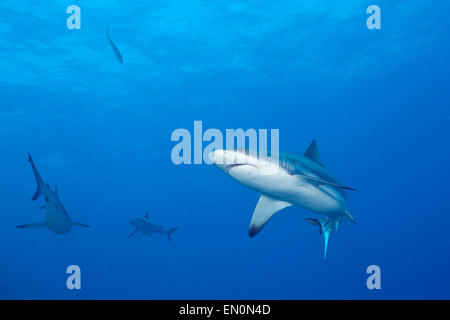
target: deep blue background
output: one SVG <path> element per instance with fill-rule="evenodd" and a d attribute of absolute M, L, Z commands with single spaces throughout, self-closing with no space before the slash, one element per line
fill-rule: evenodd
<path fill-rule="evenodd" d="M 111 1 L 21 1 L 3 0 L 0 5 L 0 298 L 116 299 L 123 298 L 168 299 L 431 298 L 450 299 L 450 200 L 450 86 L 448 1 L 341 1 L 336 5 L 326 1 Z M 259 194 L 240 185 L 215 168 L 207 165 L 176 166 L 170 160 L 172 131 L 178 128 L 193 129 L 193 120 L 202 120 L 204 128 L 280 128 L 280 149 L 302 155 L 312 139 L 317 139 L 323 162 L 344 183 L 360 190 L 349 195 L 350 209 L 358 224 L 344 222 L 330 240 L 327 261 L 323 260 L 323 238 L 303 219 L 314 214 L 293 206 L 276 215 L 259 235 L 251 240 L 246 231 Z M 58 236 L 45 229 L 17 230 L 15 225 L 43 221 L 43 213 L 39 208 L 43 201 L 30 201 L 36 187 L 25 153 L 31 152 L 46 183 L 58 185 L 60 196 L 73 220 L 92 225 L 91 229 L 74 229 L 68 235 Z M 143 216 L 148 209 L 154 223 L 179 228 L 170 244 L 165 237 L 138 235 L 128 241 L 129 219 Z M 82 30 L 69 31 L 65 28 L 66 6 L 75 3 L 82 8 Z M 67 291 L 65 270 L 70 263 L 82 267 L 82 291 Z M 366 268 L 373 263 L 382 267 L 382 290 L 376 292 L 366 289 Z M 367 30 L 365 9 L 372 3 L 382 8 L 382 30 Z M 116 62 L 105 37 L 106 25 L 125 59 L 123 66 Z"/>

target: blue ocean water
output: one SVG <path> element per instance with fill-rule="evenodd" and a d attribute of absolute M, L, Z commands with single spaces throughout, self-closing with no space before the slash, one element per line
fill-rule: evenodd
<path fill-rule="evenodd" d="M 0 249 L 0 299 L 427 299 L 450 299 L 450 196 L 450 56 L 448 2 L 419 0 L 285 1 L 190 0 L 122 1 L 115 0 L 23 1 L 2 0 L 0 4 Z M 211 165 L 173 165 L 171 133 L 179 127 L 192 131 L 195 120 L 202 121 L 204 128 L 280 129 L 280 149 L 302 155 L 313 138 L 317 141 L 323 162 L 343 183 L 359 189 L 348 194 L 349 208 L 357 223 L 343 222 L 330 240 L 327 259 L 323 260 L 323 238 L 303 218 L 316 215 L 298 207 L 290 207 L 277 214 L 256 238 L 248 237 L 248 226 L 259 194 L 244 187 Z M 15 229 L 17 225 L 43 221 L 42 200 L 30 201 L 36 186 L 26 154 L 30 151 L 42 176 L 51 187 L 58 184 L 58 193 L 72 219 L 90 225 L 90 229 L 75 228 L 67 235 L 56 235 L 45 229 Z M 169 227 L 180 226 L 170 243 L 160 235 L 127 237 L 132 230 L 128 220 L 144 216 L 147 210 L 153 223 Z M 82 290 L 66 289 L 66 267 L 77 264 L 81 268 Z M 74 4 L 81 8 L 81 30 L 66 29 L 67 7 Z M 381 7 L 381 30 L 368 30 L 366 8 L 373 4 Z M 366 267 L 375 264 L 381 268 L 381 290 L 368 290 Z M 117 63 L 105 34 L 109 24 L 112 38 L 123 56 L 124 64 Z"/>

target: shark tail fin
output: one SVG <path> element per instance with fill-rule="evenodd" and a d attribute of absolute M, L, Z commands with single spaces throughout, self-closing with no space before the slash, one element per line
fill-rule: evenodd
<path fill-rule="evenodd" d="M 327 250 L 329 239 L 329 238 L 331 231 L 335 230 L 336 232 L 339 222 L 339 220 L 328 217 L 324 219 L 320 218 L 319 219 L 307 218 L 305 220 L 313 225 L 317 225 L 320 229 L 319 230 L 320 234 L 323 234 L 324 238 L 324 259 L 326 259 L 327 254 Z"/>
<path fill-rule="evenodd" d="M 171 241 L 171 235 L 180 228 L 176 227 L 168 230 L 167 231 L 167 236 L 170 243 Z"/>
<path fill-rule="evenodd" d="M 324 230 L 323 235 L 324 233 L 324 260 L 326 259 L 327 253 L 328 242 L 330 233 L 330 230 Z"/>

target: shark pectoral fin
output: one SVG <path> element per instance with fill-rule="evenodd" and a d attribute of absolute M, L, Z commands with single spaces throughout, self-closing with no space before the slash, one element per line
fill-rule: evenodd
<path fill-rule="evenodd" d="M 128 237 L 128 239 L 135 235 L 138 231 L 136 228 Z"/>
<path fill-rule="evenodd" d="M 20 225 L 15 228 L 19 228 L 22 229 L 29 228 L 37 228 L 46 227 L 46 223 L 44 222 L 40 222 L 42 223 L 36 223 Z"/>
<path fill-rule="evenodd" d="M 318 184 L 327 185 L 342 189 L 354 191 L 356 191 L 358 190 L 347 186 L 340 185 L 332 182 L 330 182 L 319 178 L 303 175 L 299 174 L 295 174 L 295 176 L 308 180 L 312 182 L 316 182 Z"/>
<path fill-rule="evenodd" d="M 72 225 L 75 226 L 79 227 L 90 228 L 90 226 L 88 225 L 76 222 L 73 222 L 72 220 Z"/>
<path fill-rule="evenodd" d="M 292 205 L 291 203 L 274 199 L 265 195 L 261 195 L 261 196 L 254 211 L 250 225 L 249 232 L 250 237 L 253 237 L 261 231 L 261 230 L 274 214 L 283 209 Z"/>

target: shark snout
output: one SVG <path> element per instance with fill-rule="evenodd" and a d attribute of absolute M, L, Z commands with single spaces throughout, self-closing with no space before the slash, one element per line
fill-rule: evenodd
<path fill-rule="evenodd" d="M 219 168 L 228 174 L 232 174 L 232 171 L 235 176 L 239 172 L 246 175 L 250 174 L 258 176 L 261 175 L 274 175 L 279 173 L 279 162 L 278 157 L 274 156 L 258 158 L 260 157 L 238 150 L 230 150 L 218 149 L 209 153 L 209 160 Z"/>
<path fill-rule="evenodd" d="M 218 167 L 223 170 L 227 170 L 231 167 L 237 165 L 249 163 L 248 162 L 247 156 L 243 153 L 235 151 L 229 150 L 218 149 L 209 153 L 209 160 Z"/>

